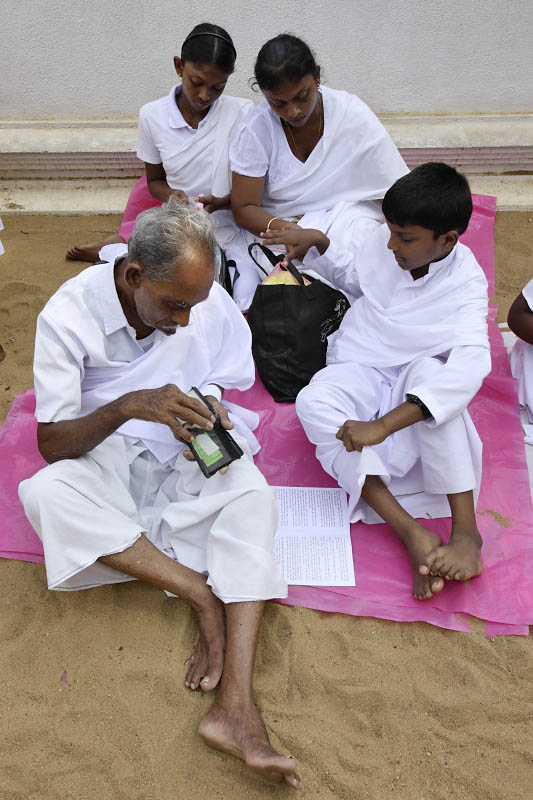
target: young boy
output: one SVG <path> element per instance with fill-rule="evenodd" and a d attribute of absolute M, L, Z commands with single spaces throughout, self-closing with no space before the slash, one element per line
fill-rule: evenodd
<path fill-rule="evenodd" d="M 510 308 L 507 321 L 510 329 L 520 338 L 515 344 L 511 353 L 511 364 L 513 376 L 517 379 L 520 404 L 526 408 L 529 422 L 533 423 L 533 278 L 515 299 Z"/>
<path fill-rule="evenodd" d="M 396 181 L 382 200 L 385 222 L 362 245 L 347 267 L 347 257 L 321 231 L 286 231 L 284 235 L 264 236 L 266 243 L 284 242 L 288 258 L 306 258 L 303 263 L 329 280 L 357 298 L 328 345 L 327 364 L 297 396 L 296 411 L 324 469 L 350 494 L 351 521 L 387 522 L 407 548 L 414 574 L 413 595 L 422 601 L 443 589 L 444 579 L 465 581 L 481 573 L 481 538 L 476 525 L 475 508 L 481 473 L 481 442 L 466 408 L 480 387 L 491 366 L 486 320 L 488 305 L 486 278 L 471 251 L 457 241 L 471 219 L 472 203 L 468 180 L 444 163 L 426 163 Z M 444 547 L 439 537 L 415 519 L 448 516 L 452 517 L 451 541 Z"/>

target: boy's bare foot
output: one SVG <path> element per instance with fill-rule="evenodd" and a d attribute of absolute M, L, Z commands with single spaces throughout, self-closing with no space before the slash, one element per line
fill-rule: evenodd
<path fill-rule="evenodd" d="M 420 566 L 420 574 L 427 576 L 440 576 L 448 580 L 465 581 L 480 574 L 483 568 L 481 558 L 482 539 L 477 529 L 464 529 L 452 525 L 452 531 L 449 545 L 438 546 L 423 560 Z"/>
<path fill-rule="evenodd" d="M 223 699 L 217 698 L 212 708 L 200 723 L 199 734 L 210 747 L 229 754 L 241 759 L 252 770 L 271 783 L 278 783 L 285 781 L 298 790 L 301 786 L 300 778 L 295 771 L 296 763 L 291 757 L 281 755 L 272 748 L 262 719 L 253 701 L 244 703 L 238 701 L 225 707 Z"/>
<path fill-rule="evenodd" d="M 200 632 L 199 641 L 193 654 L 186 663 L 187 670 L 185 680 L 185 686 L 193 690 L 200 688 L 204 691 L 211 691 L 218 685 L 223 671 L 225 647 L 225 618 L 223 604 L 208 590 L 212 600 L 200 606 L 196 606 L 196 610 Z"/>
<path fill-rule="evenodd" d="M 110 236 L 100 241 L 81 245 L 77 245 L 69 249 L 66 254 L 66 260 L 76 260 L 85 261 L 90 263 L 94 263 L 99 260 L 99 253 L 102 247 L 108 244 L 112 244 L 124 242 L 124 240 L 118 233 L 110 235 Z"/>
<path fill-rule="evenodd" d="M 414 521 L 413 526 L 402 538 L 408 552 L 413 572 L 413 594 L 416 599 L 423 600 L 428 599 L 443 589 L 444 583 L 441 577 L 427 573 L 421 573 L 422 565 L 426 563 L 429 554 L 435 551 L 441 544 L 441 540 L 439 536 L 425 528 L 418 522 Z"/>

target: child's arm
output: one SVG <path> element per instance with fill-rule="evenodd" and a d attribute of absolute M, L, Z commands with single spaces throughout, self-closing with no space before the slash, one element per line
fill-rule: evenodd
<path fill-rule="evenodd" d="M 280 244 L 285 245 L 287 253 L 282 263 L 286 264 L 294 259 L 303 261 L 307 253 L 312 247 L 316 247 L 320 255 L 324 254 L 330 244 L 329 238 L 319 230 L 294 227 L 265 231 L 260 234 L 265 245 Z"/>
<path fill-rule="evenodd" d="M 484 346 L 459 346 L 451 350 L 446 362 L 439 364 L 436 359 L 428 359 L 427 377 L 422 374 L 415 385 L 409 385 L 405 393 L 409 396 L 417 398 L 421 404 L 411 401 L 404 402 L 380 418 L 369 422 L 348 420 L 338 429 L 337 438 L 342 440 L 347 450 L 361 450 L 363 446 L 372 446 L 382 442 L 393 433 L 425 419 L 427 424 L 434 426 L 442 424 L 463 412 L 478 391 L 491 366 L 490 353 Z"/>
<path fill-rule="evenodd" d="M 533 344 L 533 314 L 524 295 L 520 293 L 513 302 L 509 311 L 507 321 L 509 328 L 521 339 L 530 344 Z"/>
<path fill-rule="evenodd" d="M 348 420 L 339 428 L 335 438 L 342 440 L 347 451 L 361 451 L 364 446 L 373 446 L 382 442 L 393 433 L 423 420 L 425 416 L 423 409 L 418 404 L 406 401 L 380 418 L 369 422 Z"/>
<path fill-rule="evenodd" d="M 280 244 L 285 245 L 287 251 L 283 264 L 295 259 L 303 262 L 305 269 L 313 270 L 328 281 L 333 286 L 355 297 L 360 296 L 361 292 L 356 271 L 354 254 L 345 248 L 340 248 L 323 233 L 319 230 L 296 227 L 290 229 L 272 230 L 260 234 L 265 245 Z"/>

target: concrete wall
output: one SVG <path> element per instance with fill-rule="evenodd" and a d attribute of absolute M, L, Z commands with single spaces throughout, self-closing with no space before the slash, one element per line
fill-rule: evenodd
<path fill-rule="evenodd" d="M 166 93 L 174 80 L 172 56 L 178 53 L 182 39 L 197 22 L 212 21 L 225 26 L 233 36 L 238 53 L 237 69 L 228 86 L 230 93 L 253 96 L 246 82 L 252 74 L 255 55 L 263 42 L 280 32 L 289 31 L 304 37 L 313 48 L 323 69 L 324 83 L 357 93 L 378 113 L 464 114 L 533 111 L 533 27 L 530 0 L 356 0 L 251 0 L 229 3 L 225 0 L 212 0 L 207 4 L 170 0 L 31 0 L 2 0 L 2 20 L 0 98 L 0 118 L 23 119 L 133 117 L 141 104 Z"/>

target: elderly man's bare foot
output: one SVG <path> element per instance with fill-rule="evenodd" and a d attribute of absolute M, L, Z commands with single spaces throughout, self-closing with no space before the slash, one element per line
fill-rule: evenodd
<path fill-rule="evenodd" d="M 413 594 L 415 598 L 421 600 L 428 599 L 443 589 L 444 583 L 441 577 L 435 577 L 427 573 L 425 575 L 420 572 L 421 565 L 426 563 L 427 556 L 442 544 L 439 536 L 425 528 L 414 520 L 412 528 L 401 538 L 407 548 L 413 571 Z"/>
<path fill-rule="evenodd" d="M 193 654 L 186 663 L 186 669 L 185 686 L 193 690 L 200 688 L 204 691 L 211 691 L 218 685 L 223 671 L 225 647 L 225 618 L 223 604 L 211 593 L 210 589 L 206 587 L 211 597 L 200 605 L 195 605 L 200 632 L 199 641 Z"/>
<path fill-rule="evenodd" d="M 453 525 L 449 545 L 438 546 L 429 553 L 420 566 L 420 573 L 424 575 L 440 576 L 448 580 L 465 581 L 480 574 L 483 568 L 481 558 L 482 539 L 477 528 L 465 530 Z"/>
<path fill-rule="evenodd" d="M 103 246 L 108 244 L 112 244 L 124 242 L 124 239 L 118 234 L 113 234 L 106 238 L 97 242 L 74 246 L 67 251 L 66 256 L 66 260 L 74 260 L 85 261 L 90 263 L 94 263 L 99 260 L 99 253 Z"/>
<path fill-rule="evenodd" d="M 236 701 L 225 706 L 223 699 L 217 698 L 212 708 L 200 723 L 199 734 L 210 747 L 237 757 L 244 761 L 247 767 L 271 783 L 279 783 L 285 781 L 295 789 L 301 788 L 300 779 L 295 770 L 296 766 L 295 762 L 290 756 L 282 756 L 272 748 L 262 719 L 253 701 L 244 703 Z"/>

